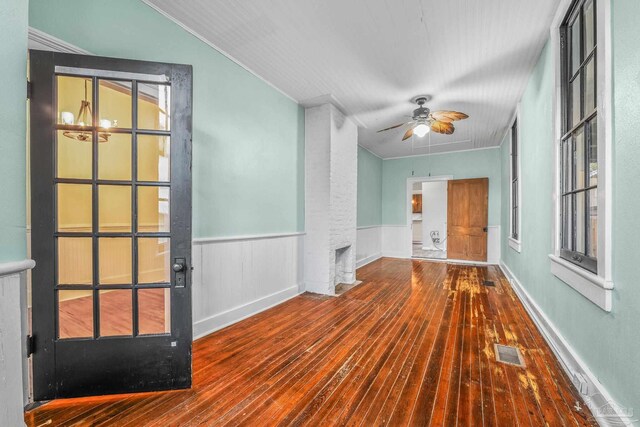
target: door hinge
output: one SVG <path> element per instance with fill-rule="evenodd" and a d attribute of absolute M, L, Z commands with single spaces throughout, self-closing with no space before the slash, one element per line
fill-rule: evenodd
<path fill-rule="evenodd" d="M 26 347 L 27 357 L 31 356 L 35 351 L 35 340 L 34 336 L 30 335 L 27 335 L 26 340 Z"/>
<path fill-rule="evenodd" d="M 31 99 L 32 95 L 32 83 L 29 81 L 27 81 L 27 99 Z"/>

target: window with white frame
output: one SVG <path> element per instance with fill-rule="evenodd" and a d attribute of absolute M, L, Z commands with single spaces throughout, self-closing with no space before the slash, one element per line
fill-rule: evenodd
<path fill-rule="evenodd" d="M 510 191 L 511 221 L 510 238 L 518 242 L 520 239 L 520 215 L 519 196 L 520 192 L 519 183 L 520 169 L 519 164 L 519 149 L 518 126 L 518 122 L 516 117 L 511 128 L 510 159 L 510 177 L 511 187 Z"/>
<path fill-rule="evenodd" d="M 555 52 L 555 75 L 558 94 L 554 90 L 556 153 L 556 182 L 554 186 L 556 196 L 554 230 L 554 253 L 550 255 L 552 273 L 601 308 L 610 312 L 612 304 L 611 219 L 611 154 L 612 150 L 611 121 L 611 10 L 610 0 L 562 0 L 553 25 L 552 40 Z"/>
<path fill-rule="evenodd" d="M 560 257 L 594 273 L 597 273 L 598 223 L 598 181 L 597 86 L 596 71 L 597 67 L 596 18 L 596 0 L 578 0 L 572 6 L 561 28 L 561 59 L 562 112 L 561 169 L 561 238 Z"/>

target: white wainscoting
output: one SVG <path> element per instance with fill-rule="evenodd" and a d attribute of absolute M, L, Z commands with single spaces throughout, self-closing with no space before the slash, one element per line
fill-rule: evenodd
<path fill-rule="evenodd" d="M 357 227 L 356 250 L 356 267 L 359 268 L 382 257 L 382 227 L 380 226 Z"/>
<path fill-rule="evenodd" d="M 26 362 L 26 353 L 25 338 L 27 334 L 27 311 L 21 308 L 26 307 L 26 272 L 36 264 L 31 260 L 20 261 L 0 264 L 0 372 L 2 376 L 0 383 L 0 426 L 24 426 L 23 408 L 28 401 L 29 392 L 28 387 L 28 366 Z"/>
<path fill-rule="evenodd" d="M 411 227 L 404 225 L 382 225 L 382 255 L 386 257 L 401 258 L 411 258 L 412 254 L 412 232 Z M 494 226 L 488 226 L 487 246 L 487 264 L 499 264 L 501 255 L 500 240 L 500 226 L 496 225 Z"/>
<path fill-rule="evenodd" d="M 501 259 L 501 245 L 500 240 L 501 234 L 501 229 L 499 225 L 492 226 L 488 226 L 487 247 L 487 263 L 492 264 L 499 264 Z"/>
<path fill-rule="evenodd" d="M 384 257 L 403 258 L 410 258 L 412 254 L 412 232 L 411 227 L 404 225 L 382 225 L 382 253 Z"/>
<path fill-rule="evenodd" d="M 193 303 L 194 339 L 199 338 L 285 301 L 303 292 L 303 233 L 290 233 L 290 234 L 246 236 L 227 238 L 193 239 Z"/>

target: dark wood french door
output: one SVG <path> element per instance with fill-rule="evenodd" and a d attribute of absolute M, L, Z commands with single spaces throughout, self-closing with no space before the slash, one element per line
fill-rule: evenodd
<path fill-rule="evenodd" d="M 448 181 L 448 215 L 447 223 L 448 235 L 447 250 L 449 259 L 477 261 L 487 261 L 488 195 L 488 178 L 478 178 L 476 179 L 452 180 Z"/>
<path fill-rule="evenodd" d="M 32 277 L 33 390 L 35 400 L 92 395 L 187 388 L 191 386 L 192 319 L 191 312 L 191 160 L 192 71 L 191 66 L 35 51 L 30 52 L 31 105 L 30 124 L 32 253 L 37 264 Z"/>

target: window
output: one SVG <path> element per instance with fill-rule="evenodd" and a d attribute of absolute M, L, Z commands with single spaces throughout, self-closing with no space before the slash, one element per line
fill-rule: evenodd
<path fill-rule="evenodd" d="M 611 311 L 613 290 L 611 245 L 612 235 L 612 137 L 611 114 L 612 107 L 611 24 L 611 2 L 600 0 L 562 0 L 554 20 L 551 34 L 555 65 L 555 86 L 562 90 L 553 93 L 554 104 L 554 132 L 556 161 L 554 189 L 554 252 L 549 256 L 551 273 L 605 311 Z"/>
<path fill-rule="evenodd" d="M 596 0 L 579 0 L 574 3 L 560 29 L 561 47 L 562 126 L 560 176 L 560 212 L 561 220 L 560 257 L 589 271 L 597 274 L 598 262 L 598 141 L 597 122 L 598 118 L 596 69 L 597 65 L 596 20 Z"/>
<path fill-rule="evenodd" d="M 520 215 L 519 210 L 519 174 L 520 176 L 519 158 L 518 123 L 516 118 L 511 128 L 511 142 L 510 147 L 511 165 L 510 169 L 511 173 L 511 227 L 510 236 L 514 241 L 519 241 L 519 231 L 520 227 L 519 218 Z"/>

